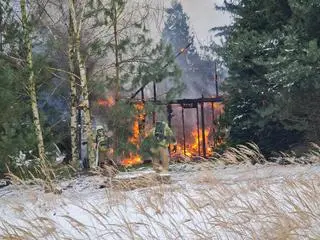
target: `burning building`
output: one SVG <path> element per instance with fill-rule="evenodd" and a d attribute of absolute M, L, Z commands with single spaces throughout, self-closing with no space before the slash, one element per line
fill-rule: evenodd
<path fill-rule="evenodd" d="M 220 144 L 220 140 L 216 138 L 217 128 L 217 120 L 223 112 L 222 97 L 208 98 L 203 97 L 198 99 L 182 99 L 171 102 L 168 106 L 168 121 L 176 135 L 178 144 L 176 152 L 171 152 L 172 157 L 177 157 L 186 156 L 191 158 L 201 156 L 205 158 L 209 157 L 213 154 L 214 148 Z"/>

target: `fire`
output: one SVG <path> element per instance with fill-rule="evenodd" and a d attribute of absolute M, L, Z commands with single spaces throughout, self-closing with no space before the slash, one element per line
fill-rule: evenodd
<path fill-rule="evenodd" d="M 98 104 L 99 106 L 110 107 L 114 105 L 115 105 L 115 101 L 113 97 L 110 96 L 105 99 L 98 99 Z"/>
<path fill-rule="evenodd" d="M 139 143 L 139 137 L 140 133 L 139 124 L 138 120 L 136 119 L 133 124 L 132 131 L 132 135 L 129 139 L 129 142 L 137 146 Z"/>
<path fill-rule="evenodd" d="M 218 111 L 219 115 L 222 115 L 220 114 L 224 113 L 224 107 L 223 103 L 219 102 L 215 102 L 214 104 L 213 102 L 213 106 L 216 111 Z"/>
<path fill-rule="evenodd" d="M 199 138 L 198 135 L 198 130 L 194 129 L 191 134 L 191 141 L 186 139 L 186 141 L 185 150 L 183 143 L 178 143 L 177 145 L 177 149 L 175 153 L 172 154 L 175 155 L 185 155 L 189 157 L 198 156 L 199 156 L 199 148 L 201 154 L 203 150 L 203 145 L 202 130 L 200 127 L 199 132 Z M 206 128 L 208 129 L 205 129 L 205 138 L 206 150 L 207 156 L 211 156 L 213 152 L 212 147 L 212 141 L 209 141 L 209 138 L 210 128 Z"/>
<path fill-rule="evenodd" d="M 133 144 L 139 149 L 140 141 L 140 136 L 143 136 L 143 133 L 140 128 L 139 124 L 143 121 L 144 121 L 145 116 L 144 111 L 144 104 L 142 103 L 136 103 L 134 107 L 136 108 L 137 114 L 135 117 L 132 127 L 132 134 L 129 138 L 128 141 Z M 122 160 L 122 165 L 126 166 L 127 167 L 129 166 L 141 164 L 143 162 L 141 156 L 137 155 L 139 154 L 134 154 L 130 153 L 129 157 Z"/>
<path fill-rule="evenodd" d="M 129 157 L 122 160 L 122 165 L 127 167 L 135 165 L 142 164 L 143 162 L 141 158 L 141 156 L 134 154 L 130 154 L 130 156 Z"/>

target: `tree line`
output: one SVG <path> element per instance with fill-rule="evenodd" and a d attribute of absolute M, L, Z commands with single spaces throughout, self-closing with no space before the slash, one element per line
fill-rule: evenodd
<path fill-rule="evenodd" d="M 138 150 L 128 140 L 132 132 L 132 124 L 137 114 L 134 106 L 128 103 L 131 93 L 150 82 L 169 82 L 170 87 L 164 95 L 165 99 L 171 99 L 181 92 L 182 87 L 181 76 L 181 66 L 175 62 L 175 53 L 191 41 L 188 26 L 188 20 L 179 2 L 174 2 L 172 8 L 165 13 L 164 9 L 157 8 L 152 1 L 133 2 L 122 0 L 111 0 L 25 1 L 0 0 L 0 106 L 3 112 L 0 117 L 0 168 L 3 173 L 7 167 L 13 169 L 25 164 L 34 164 L 55 158 L 56 147 L 66 152 L 68 161 L 79 167 L 80 146 L 84 144 L 88 159 L 85 167 L 94 166 L 95 158 L 93 145 L 94 139 L 94 125 L 101 121 L 114 131 L 115 155 L 120 158 L 129 151 L 133 152 Z M 164 14 L 185 16 L 167 24 L 160 40 L 155 40 L 150 33 L 150 18 Z M 199 65 L 200 59 L 197 55 L 195 48 L 191 47 L 192 51 L 183 55 L 183 59 L 192 56 L 196 61 L 185 62 L 183 67 L 191 73 L 195 62 Z M 107 110 L 101 108 L 97 103 L 99 98 L 114 98 L 113 106 Z M 180 28 L 181 22 L 184 28 L 179 35 L 174 29 L 169 30 L 168 26 L 174 24 Z M 150 112 L 155 111 L 156 106 L 146 104 L 145 109 Z M 174 45 L 174 40 L 179 38 L 180 42 Z"/>
<path fill-rule="evenodd" d="M 168 81 L 170 88 L 165 94 L 167 100 L 181 94 L 191 94 L 188 89 L 202 90 L 213 77 L 213 59 L 201 56 L 194 44 L 187 16 L 178 2 L 173 2 L 171 7 L 165 11 L 154 6 L 154 2 L 145 1 L 141 3 L 122 0 L 112 0 L 24 1 L 0 0 L 0 110 L 0 164 L 1 171 L 21 165 L 27 159 L 32 159 L 31 163 L 53 158 L 57 145 L 67 153 L 70 163 L 79 164 L 80 131 L 88 154 L 88 165 L 94 165 L 94 152 L 92 147 L 94 140 L 93 126 L 98 120 L 106 123 L 115 133 L 115 153 L 119 158 L 128 152 L 137 152 L 136 146 L 127 141 L 131 133 L 132 123 L 136 116 L 136 108 L 127 102 L 133 92 L 150 82 Z M 220 125 L 232 127 L 227 143 L 232 145 L 251 141 L 257 143 L 265 153 L 290 149 L 297 144 L 311 142 L 319 143 L 320 127 L 319 91 L 320 86 L 319 73 L 320 4 L 314 0 L 301 1 L 295 0 L 243 0 L 239 1 L 226 1 L 216 9 L 229 12 L 233 18 L 232 25 L 211 29 L 225 40 L 222 45 L 213 44 L 204 49 L 218 55 L 216 62 L 229 70 L 223 85 L 223 92 L 225 100 L 225 114 L 220 120 Z M 150 16 L 158 16 L 165 13 L 166 18 L 159 42 L 152 38 L 149 27 Z M 115 100 L 113 107 L 106 111 L 98 106 L 97 99 L 111 97 Z M 190 43 L 190 47 L 177 60 L 174 55 Z M 146 104 L 146 111 L 153 112 L 157 106 Z M 184 83 L 188 90 L 183 90 Z M 81 124 L 79 129 L 79 115 Z"/>
<path fill-rule="evenodd" d="M 231 127 L 229 141 L 234 144 L 250 141 L 257 143 L 265 153 L 270 154 L 275 151 L 281 151 L 291 149 L 300 144 L 311 142 L 319 143 L 320 131 L 320 109 L 318 105 L 320 98 L 319 52 L 320 36 L 320 1 L 312 0 L 301 1 L 295 0 L 251 0 L 229 1 L 225 0 L 223 6 L 217 6 L 218 10 L 230 12 L 233 17 L 233 24 L 229 26 L 214 28 L 217 33 L 225 37 L 225 42 L 222 47 L 213 44 L 212 48 L 217 52 L 228 69 L 228 77 L 224 84 L 224 90 L 226 94 L 226 108 L 225 123 Z"/>

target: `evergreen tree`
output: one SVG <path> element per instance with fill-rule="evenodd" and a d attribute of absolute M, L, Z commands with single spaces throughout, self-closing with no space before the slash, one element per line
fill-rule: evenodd
<path fill-rule="evenodd" d="M 279 104 L 280 111 L 279 117 L 286 128 L 298 130 L 304 134 L 304 140 L 309 141 L 318 142 L 320 135 L 320 109 L 318 105 L 320 98 L 319 87 L 320 89 L 319 72 L 320 51 L 319 47 L 320 41 L 320 14 L 320 5 L 318 1 L 309 0 L 304 2 L 298 1 L 290 1 L 290 8 L 292 12 L 292 16 L 289 23 L 284 29 L 282 37 L 283 45 L 280 50 L 279 55 L 273 60 L 268 62 L 269 71 L 267 75 L 268 81 L 272 83 L 278 92 L 275 98 Z"/>
<path fill-rule="evenodd" d="M 7 170 L 6 165 L 12 170 L 19 164 L 19 154 L 27 154 L 26 158 L 33 159 L 33 155 L 36 148 L 36 140 L 33 128 L 31 109 L 25 102 L 28 98 L 25 94 L 24 87 L 20 82 L 23 81 L 24 77 L 23 73 L 18 71 L 16 68 L 3 59 L 0 59 L 0 106 L 2 113 L 0 116 L 0 169 L 1 176 Z M 20 163 L 23 164 L 24 159 L 20 159 Z"/>
<path fill-rule="evenodd" d="M 243 0 L 236 3 L 229 3 L 225 1 L 224 7 L 220 9 L 232 12 L 236 18 L 234 24 L 225 31 L 226 43 L 222 49 L 218 50 L 225 62 L 229 70 L 229 77 L 225 85 L 225 89 L 228 93 L 228 99 L 226 103 L 226 116 L 232 128 L 230 135 L 232 142 L 241 143 L 248 141 L 255 141 L 267 152 L 274 150 L 282 150 L 288 148 L 291 144 L 303 141 L 319 141 L 319 111 L 317 105 L 319 101 L 319 37 L 319 15 L 320 9 L 318 1 L 311 0 L 303 2 L 294 0 L 268 1 L 257 0 L 251 1 Z"/>
<path fill-rule="evenodd" d="M 174 52 L 184 52 L 178 57 L 177 61 L 182 71 L 182 79 L 186 86 L 185 92 L 182 94 L 189 97 L 193 96 L 200 97 L 201 94 L 208 95 L 212 95 L 214 88 L 212 82 L 213 70 L 213 62 L 209 60 L 202 60 L 193 42 L 193 37 L 190 33 L 190 29 L 188 24 L 189 18 L 183 10 L 181 3 L 174 1 L 170 8 L 166 9 L 167 17 L 164 28 L 162 32 L 162 38 L 166 43 L 171 45 Z M 190 44 L 191 44 L 187 49 L 183 49 Z"/>
<path fill-rule="evenodd" d="M 282 32 L 289 23 L 292 16 L 292 12 L 287 0 L 273 1 L 253 0 L 255 1 L 243 0 L 236 3 L 229 3 L 225 1 L 225 5 L 223 9 L 232 12 L 235 17 L 235 22 L 227 31 L 225 47 L 219 52 L 223 58 L 229 71 L 229 76 L 225 84 L 224 88 L 228 95 L 226 103 L 226 116 L 231 126 L 230 138 L 233 143 L 242 143 L 248 141 L 255 141 L 266 152 L 283 149 L 287 148 L 291 144 L 298 140 L 300 133 L 295 129 L 288 129 L 280 118 L 281 107 L 277 97 L 279 93 L 276 82 L 271 81 L 267 74 L 271 71 L 268 63 L 275 60 L 283 48 L 284 41 Z"/>
<path fill-rule="evenodd" d="M 7 169 L 5 167 L 14 168 L 18 162 L 20 153 L 23 155 L 30 152 L 31 154 L 36 148 L 36 140 L 33 128 L 31 110 L 30 105 L 26 105 L 25 102 L 28 98 L 25 93 L 24 84 L 20 84 L 25 80 L 24 72 L 22 67 L 23 61 L 18 58 L 18 53 L 20 41 L 22 37 L 21 30 L 18 23 L 14 18 L 14 13 L 9 1 L 5 0 L 1 0 L 0 3 L 0 61 L 0 107 L 2 112 L 0 116 L 0 170 L 1 176 Z M 32 156 L 28 155 L 27 158 Z"/>
<path fill-rule="evenodd" d="M 0 0 L 1 25 L 2 47 L 0 54 L 0 105 L 2 112 L 0 119 L 0 169 L 1 173 L 6 171 L 5 165 L 8 165 L 12 171 L 17 165 L 22 164 L 24 160 L 34 160 L 31 162 L 36 163 L 35 159 L 37 155 L 37 145 L 36 136 L 34 132 L 33 118 L 29 93 L 25 90 L 29 83 L 25 83 L 29 73 L 24 59 L 26 51 L 24 50 L 23 37 L 23 29 L 19 20 L 15 18 L 16 14 L 12 8 L 10 0 Z M 40 118 L 43 125 L 43 136 L 46 143 L 46 147 L 48 151 L 53 149 L 53 143 L 59 143 L 64 141 L 64 135 L 66 124 L 63 120 L 64 109 L 64 105 L 56 94 L 60 92 L 57 84 L 53 81 L 47 70 L 49 65 L 44 44 L 38 48 L 44 50 L 41 52 L 37 51 L 33 51 L 34 71 L 36 82 L 39 108 L 41 109 L 41 113 Z M 30 23 L 36 32 L 38 26 L 31 22 Z M 33 50 L 35 44 L 32 44 Z"/>

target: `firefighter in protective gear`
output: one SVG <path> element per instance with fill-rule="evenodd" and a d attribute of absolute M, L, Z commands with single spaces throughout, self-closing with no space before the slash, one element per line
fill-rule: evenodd
<path fill-rule="evenodd" d="M 104 127 L 102 126 L 97 126 L 96 131 L 96 165 L 103 168 L 107 163 L 107 165 L 111 165 L 113 163 L 112 158 L 113 151 L 112 148 L 112 139 L 113 133 L 110 131 L 105 131 Z"/>
<path fill-rule="evenodd" d="M 153 169 L 157 172 L 161 172 L 166 173 L 168 172 L 169 164 L 169 152 L 168 148 L 170 144 L 172 144 L 176 145 L 176 140 L 172 131 L 166 122 L 161 121 L 157 121 L 155 126 L 150 132 L 147 138 L 148 138 L 153 142 L 150 146 L 150 153 L 151 151 Z"/>

